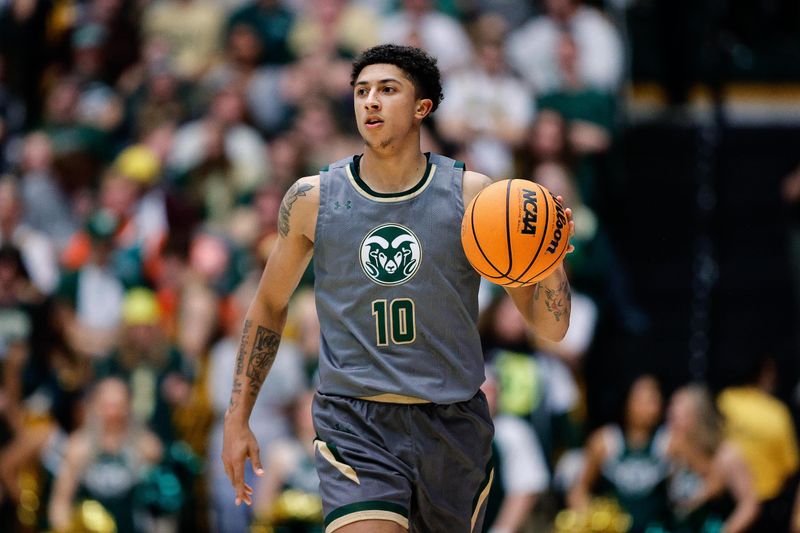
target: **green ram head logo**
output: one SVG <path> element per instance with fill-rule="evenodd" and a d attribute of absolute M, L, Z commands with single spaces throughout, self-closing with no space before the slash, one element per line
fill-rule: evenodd
<path fill-rule="evenodd" d="M 415 234 L 409 229 L 398 224 L 386 224 L 373 229 L 363 240 L 360 247 L 360 262 L 364 271 L 370 279 L 379 284 L 388 286 L 401 284 L 411 279 L 418 269 L 421 257 L 421 249 L 419 241 Z"/>

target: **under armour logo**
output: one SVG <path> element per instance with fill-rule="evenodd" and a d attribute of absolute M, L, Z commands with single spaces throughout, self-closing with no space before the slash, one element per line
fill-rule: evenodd
<path fill-rule="evenodd" d="M 339 209 L 343 207 L 347 209 L 351 209 L 351 202 L 352 201 L 348 200 L 343 204 L 338 201 L 335 202 L 335 209 Z"/>

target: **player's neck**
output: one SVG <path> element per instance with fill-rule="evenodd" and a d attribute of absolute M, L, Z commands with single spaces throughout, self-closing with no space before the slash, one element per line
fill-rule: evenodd
<path fill-rule="evenodd" d="M 404 191 L 412 187 L 423 177 L 427 164 L 427 160 L 420 150 L 419 144 L 409 144 L 405 149 L 382 152 L 374 150 L 366 146 L 360 162 L 359 175 L 373 190 L 383 193 L 392 193 Z"/>

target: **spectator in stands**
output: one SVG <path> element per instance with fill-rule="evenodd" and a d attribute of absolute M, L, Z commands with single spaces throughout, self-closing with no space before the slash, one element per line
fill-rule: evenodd
<path fill-rule="evenodd" d="M 368 7 L 343 0 L 308 0 L 292 29 L 289 39 L 291 49 L 296 57 L 302 57 L 316 53 L 323 53 L 330 56 L 338 54 L 351 58 L 355 57 L 363 50 L 378 43 L 377 31 L 379 24 L 377 17 Z"/>
<path fill-rule="evenodd" d="M 56 293 L 59 321 L 63 326 L 66 343 L 74 353 L 97 357 L 107 355 L 114 344 L 121 317 L 124 288 L 113 267 L 114 244 L 113 239 L 118 228 L 118 222 L 114 216 L 106 211 L 97 211 L 87 220 L 86 229 L 90 239 L 90 248 L 87 262 L 75 270 L 68 270 L 63 273 Z"/>
<path fill-rule="evenodd" d="M 292 82 L 302 69 L 296 66 L 264 64 L 260 62 L 263 46 L 260 35 L 253 24 L 242 21 L 235 24 L 229 29 L 224 60 L 211 70 L 203 81 L 204 90 L 216 92 L 227 86 L 235 86 L 241 88 L 246 99 L 248 114 L 252 117 L 254 125 L 265 135 L 270 136 L 287 127 L 294 104 L 302 95 L 291 94 Z M 265 93 L 272 96 L 265 98 Z"/>
<path fill-rule="evenodd" d="M 131 396 L 124 382 L 116 378 L 107 378 L 98 382 L 92 391 L 87 418 L 83 427 L 71 435 L 67 443 L 61 468 L 56 478 L 48 512 L 52 528 L 57 531 L 68 531 L 72 521 L 74 504 L 82 499 L 92 499 L 98 501 L 114 518 L 116 529 L 119 533 L 130 533 L 148 531 L 147 526 L 137 519 L 138 510 L 135 504 L 134 491 L 148 469 L 156 464 L 162 456 L 162 445 L 156 436 L 138 425 L 131 415 Z"/>
<path fill-rule="evenodd" d="M 79 224 L 75 213 L 72 208 L 72 198 L 67 195 L 57 178 L 53 163 L 53 152 L 50 139 L 41 132 L 35 132 L 28 135 L 24 141 L 20 166 L 23 219 L 24 223 L 48 236 L 57 250 L 62 250 L 76 230 Z"/>
<path fill-rule="evenodd" d="M 568 502 L 571 508 L 581 511 L 588 509 L 592 493 L 605 494 L 614 497 L 632 519 L 631 533 L 641 533 L 651 526 L 657 527 L 664 524 L 667 517 L 666 486 L 669 466 L 666 455 L 667 433 L 658 426 L 662 415 L 662 397 L 658 383 L 652 376 L 646 375 L 634 380 L 625 399 L 624 413 L 619 422 L 602 427 L 591 435 L 586 446 L 584 466 L 578 480 L 569 493 Z"/>
<path fill-rule="evenodd" d="M 291 63 L 294 59 L 288 44 L 289 35 L 294 23 L 294 13 L 286 7 L 283 0 L 249 0 L 246 4 L 232 12 L 227 22 L 227 34 L 235 26 L 239 24 L 248 24 L 255 28 L 262 44 L 260 63 L 270 65 L 282 65 Z"/>
<path fill-rule="evenodd" d="M 379 35 L 382 42 L 417 46 L 424 49 L 437 58 L 439 69 L 445 74 L 469 65 L 473 58 L 469 39 L 465 31 L 458 21 L 451 17 L 434 9 L 431 0 L 403 0 L 401 9 L 385 18 Z"/>
<path fill-rule="evenodd" d="M 753 475 L 755 490 L 762 509 L 754 527 L 754 531 L 788 531 L 798 484 L 798 472 L 799 460 L 795 426 L 788 408 L 771 394 L 776 378 L 776 369 L 773 359 L 759 358 L 750 362 L 750 367 L 743 372 L 733 386 L 724 389 L 718 398 L 718 406 L 725 418 L 727 436 L 740 450 Z"/>
<path fill-rule="evenodd" d="M 495 434 L 493 442 L 494 479 L 487 501 L 487 511 L 483 531 L 494 533 L 515 533 L 521 530 L 529 520 L 539 496 L 547 490 L 549 479 L 548 467 L 537 437 L 529 425 L 517 417 L 498 413 L 498 399 L 501 394 L 499 390 L 500 384 L 491 368 L 487 368 L 486 379 L 481 388 L 486 397 L 495 427 Z"/>
<path fill-rule="evenodd" d="M 507 29 L 505 21 L 498 15 L 483 15 L 474 24 L 474 43 L 477 62 L 472 67 L 449 74 L 445 79 L 444 90 L 446 96 L 437 112 L 438 128 L 443 138 L 463 148 L 467 167 L 498 179 L 508 177 L 513 173 L 512 149 L 521 146 L 533 114 L 533 101 L 527 87 L 507 70 L 503 57 L 503 39 Z"/>
<path fill-rule="evenodd" d="M 510 64 L 530 85 L 537 94 L 544 94 L 564 87 L 565 83 L 558 68 L 558 42 L 564 28 L 573 35 L 578 48 L 579 71 L 581 80 L 590 87 L 614 93 L 622 81 L 624 62 L 622 43 L 618 32 L 606 18 L 595 8 L 583 5 L 581 0 L 545 0 L 546 13 L 533 19 L 510 35 L 507 44 L 507 53 Z"/>
<path fill-rule="evenodd" d="M 20 142 L 24 130 L 26 115 L 26 110 L 23 102 L 12 92 L 7 80 L 6 59 L 0 51 L 0 174 L 10 170 L 16 144 Z"/>
<path fill-rule="evenodd" d="M 187 88 L 186 84 L 181 82 L 166 61 L 159 61 L 141 67 L 147 71 L 141 84 L 134 88 L 127 98 L 127 110 L 129 126 L 136 137 L 145 136 L 165 124 L 176 124 L 185 120 L 189 113 L 190 102 L 186 96 Z"/>
<path fill-rule="evenodd" d="M 0 374 L 2 378 L 2 392 L 0 392 L 0 415 L 9 426 L 18 427 L 22 421 L 23 381 L 24 370 L 30 359 L 35 340 L 34 333 L 41 333 L 40 325 L 35 322 L 39 319 L 36 312 L 41 303 L 40 294 L 32 284 L 27 274 L 21 253 L 10 244 L 0 245 Z"/>
<path fill-rule="evenodd" d="M 318 98 L 306 101 L 298 111 L 291 134 L 294 142 L 298 143 L 304 156 L 303 161 L 302 175 L 313 175 L 330 162 L 340 159 L 350 153 L 359 153 L 363 148 L 362 140 L 344 131 L 337 121 L 331 101 L 326 99 Z"/>
<path fill-rule="evenodd" d="M 530 331 L 519 313 L 515 312 L 514 304 L 508 296 L 503 292 L 498 294 L 481 315 L 479 326 L 487 361 L 492 365 L 501 385 L 498 404 L 500 414 L 517 416 L 527 420 L 535 430 L 549 467 L 553 462 L 557 451 L 577 445 L 577 430 L 570 414 L 578 405 L 578 389 L 570 370 L 562 361 L 546 353 L 533 351 Z"/>
<path fill-rule="evenodd" d="M 16 179 L 10 176 L 0 177 L 0 245 L 6 244 L 15 246 L 21 252 L 23 262 L 33 284 L 43 294 L 48 295 L 53 292 L 58 282 L 58 266 L 56 253 L 52 243 L 48 236 L 34 229 L 23 222 L 23 199 L 19 184 Z"/>
<path fill-rule="evenodd" d="M 323 529 L 322 503 L 319 493 L 319 478 L 315 465 L 315 452 L 318 446 L 321 452 L 328 450 L 327 445 L 317 440 L 311 413 L 314 391 L 302 391 L 296 398 L 291 407 L 292 435 L 282 439 L 274 444 L 266 456 L 268 466 L 264 477 L 254 497 L 254 511 L 259 523 L 274 528 L 276 532 L 308 533 L 321 533 Z M 302 505 L 293 502 L 303 501 Z"/>
<path fill-rule="evenodd" d="M 157 41 L 166 45 L 169 51 L 170 65 L 182 80 L 197 80 L 216 60 L 220 52 L 224 19 L 224 13 L 215 2 L 208 0 L 163 0 L 158 2 L 147 3 L 142 18 L 145 36 L 148 41 Z"/>
<path fill-rule="evenodd" d="M 176 177 L 176 184 L 181 191 L 183 198 L 202 212 L 209 225 L 219 226 L 237 203 L 247 200 L 258 186 L 269 181 L 269 164 L 265 145 L 257 131 L 245 123 L 246 105 L 241 91 L 237 87 L 229 86 L 217 92 L 207 113 L 199 119 L 186 124 L 177 131 L 168 164 Z"/>
<path fill-rule="evenodd" d="M 82 90 L 78 80 L 70 77 L 63 77 L 58 80 L 48 94 L 44 114 L 43 132 L 49 137 L 53 148 L 54 163 L 60 182 L 67 192 L 72 195 L 95 187 L 103 165 L 108 163 L 112 157 L 108 132 L 83 123 L 78 113 Z"/>
<path fill-rule="evenodd" d="M 672 513 L 669 529 L 672 533 L 690 533 L 715 530 L 736 533 L 748 531 L 758 515 L 759 507 L 750 472 L 737 447 L 724 438 L 722 416 L 717 409 L 708 391 L 701 385 L 691 385 L 674 392 L 668 410 L 669 443 L 666 451 L 672 465 L 669 483 L 669 496 Z"/>
<path fill-rule="evenodd" d="M 615 101 L 613 94 L 590 86 L 581 78 L 579 70 L 579 49 L 573 36 L 564 30 L 559 36 L 557 47 L 558 65 L 563 83 L 560 89 L 538 96 L 537 105 L 543 109 L 553 109 L 563 116 L 569 125 L 569 140 L 576 154 L 585 155 L 606 152 L 610 147 L 614 125 Z"/>
<path fill-rule="evenodd" d="M 176 439 L 172 414 L 175 407 L 185 402 L 188 397 L 191 372 L 188 363 L 174 345 L 166 341 L 160 323 L 161 315 L 155 295 L 149 289 L 135 288 L 127 291 L 122 307 L 122 327 L 118 348 L 106 358 L 96 362 L 95 371 L 98 378 L 114 376 L 123 380 L 130 389 L 132 419 L 138 424 L 146 426 L 158 436 L 164 444 L 168 445 Z"/>

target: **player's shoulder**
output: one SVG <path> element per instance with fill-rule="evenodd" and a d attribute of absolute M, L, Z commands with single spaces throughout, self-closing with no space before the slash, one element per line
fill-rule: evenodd
<path fill-rule="evenodd" d="M 313 235 L 313 231 L 319 206 L 320 198 L 319 191 L 320 175 L 304 176 L 294 182 L 285 193 L 279 210 L 279 232 L 285 238 L 292 227 L 298 227 L 301 233 L 307 236 Z"/>
<path fill-rule="evenodd" d="M 479 192 L 490 185 L 493 181 L 491 178 L 483 174 L 474 171 L 464 170 L 463 177 L 462 188 L 465 205 L 469 203 Z"/>

